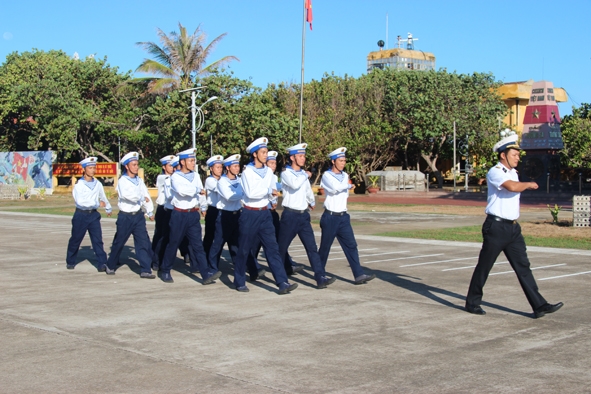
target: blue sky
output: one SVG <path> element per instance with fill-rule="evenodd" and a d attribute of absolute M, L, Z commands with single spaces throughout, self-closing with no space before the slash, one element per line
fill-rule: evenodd
<path fill-rule="evenodd" d="M 397 34 L 404 36 L 410 31 L 417 38 L 416 49 L 434 53 L 437 58 L 437 67 L 460 73 L 491 72 L 501 81 L 548 80 L 569 92 L 569 102 L 560 106 L 562 116 L 570 112 L 571 106 L 591 101 L 591 0 L 535 1 L 483 0 L 459 1 L 414 0 L 410 1 L 358 0 L 312 0 L 314 17 L 313 31 L 306 31 L 306 81 L 321 78 L 325 72 L 343 75 L 359 76 L 366 72 L 366 55 L 377 48 L 377 40 L 386 40 L 386 13 L 389 21 L 388 45 L 393 48 Z M 191 32 L 200 24 L 210 40 L 223 33 L 228 33 L 213 53 L 210 62 L 228 54 L 238 57 L 241 62 L 233 62 L 230 67 L 237 77 L 249 79 L 259 87 L 283 81 L 300 82 L 300 74 L 303 0 L 251 0 L 135 1 L 11 0 L 0 4 L 0 63 L 10 52 L 19 51 L 60 49 L 71 55 L 77 51 L 81 57 L 96 53 L 98 57 L 108 56 L 108 62 L 122 71 L 134 70 L 147 54 L 134 43 L 141 41 L 157 41 L 156 27 L 168 32 L 178 30 L 179 21 Z"/>

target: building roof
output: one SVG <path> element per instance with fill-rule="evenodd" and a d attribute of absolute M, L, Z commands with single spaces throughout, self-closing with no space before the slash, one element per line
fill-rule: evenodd
<path fill-rule="evenodd" d="M 529 100 L 531 95 L 533 80 L 527 80 L 529 81 L 512 82 L 503 84 L 502 86 L 497 89 L 498 95 L 499 93 L 504 100 L 511 99 L 518 99 Z M 566 91 L 562 88 L 556 88 L 555 86 L 554 90 L 555 102 L 568 102 Z"/>
<path fill-rule="evenodd" d="M 416 59 L 422 59 L 426 60 L 435 61 L 435 57 L 433 53 L 426 52 L 418 50 L 410 50 L 399 48 L 392 48 L 394 49 L 389 49 L 371 52 L 368 54 L 367 59 L 370 60 L 384 59 L 393 57 L 397 56 L 400 57 Z"/>

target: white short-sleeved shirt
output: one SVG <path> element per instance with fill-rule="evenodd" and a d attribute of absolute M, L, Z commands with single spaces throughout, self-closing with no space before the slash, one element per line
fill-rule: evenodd
<path fill-rule="evenodd" d="M 515 220 L 519 218 L 520 192 L 512 192 L 501 186 L 507 181 L 519 181 L 518 172 L 514 169 L 509 169 L 499 163 L 490 169 L 487 175 L 488 192 L 487 205 L 485 213 L 510 220 Z"/>

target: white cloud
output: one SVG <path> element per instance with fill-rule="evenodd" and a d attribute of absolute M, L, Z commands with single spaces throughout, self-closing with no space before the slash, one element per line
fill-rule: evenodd
<path fill-rule="evenodd" d="M 3 38 L 6 40 L 11 40 L 13 37 L 12 33 L 8 32 L 6 32 L 3 34 Z"/>

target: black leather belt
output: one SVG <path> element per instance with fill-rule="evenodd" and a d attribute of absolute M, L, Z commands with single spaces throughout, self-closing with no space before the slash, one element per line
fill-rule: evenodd
<path fill-rule="evenodd" d="M 131 212 L 119 211 L 118 214 L 131 215 L 136 215 L 142 213 L 142 212 L 141 208 L 140 210 L 133 212 Z"/>
<path fill-rule="evenodd" d="M 221 210 L 224 212 L 228 214 L 236 215 L 236 214 L 240 213 L 240 210 L 231 211 L 227 210 Z"/>
<path fill-rule="evenodd" d="M 89 214 L 93 213 L 97 211 L 96 209 L 91 209 L 87 210 L 78 208 L 76 208 L 76 212 L 85 213 L 85 214 Z"/>
<path fill-rule="evenodd" d="M 284 210 L 300 214 L 302 214 L 308 211 L 307 209 L 303 210 L 299 210 L 293 209 L 289 207 L 283 206 L 283 210 Z"/>
<path fill-rule="evenodd" d="M 488 214 L 487 217 L 491 219 L 496 221 L 501 222 L 512 224 L 516 224 L 517 222 L 516 220 L 512 220 L 506 219 L 493 215 Z"/>
<path fill-rule="evenodd" d="M 334 212 L 327 209 L 325 209 L 325 213 L 326 213 L 333 216 L 342 216 L 347 213 L 346 211 L 340 212 Z"/>

